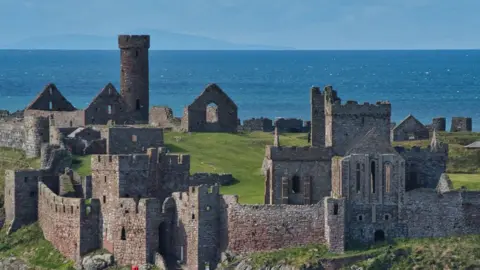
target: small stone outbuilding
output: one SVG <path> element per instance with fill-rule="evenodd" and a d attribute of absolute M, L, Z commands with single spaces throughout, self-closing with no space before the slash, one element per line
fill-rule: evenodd
<path fill-rule="evenodd" d="M 215 84 L 209 84 L 201 94 L 189 105 L 184 110 L 184 114 L 181 123 L 182 130 L 188 132 L 229 132 L 233 133 L 237 131 L 238 123 L 238 112 L 237 105 L 225 93 L 220 87 Z"/>
<path fill-rule="evenodd" d="M 422 140 L 429 139 L 429 130 L 418 120 L 414 116 L 410 114 L 396 126 L 391 130 L 391 140 L 394 141 Z"/>

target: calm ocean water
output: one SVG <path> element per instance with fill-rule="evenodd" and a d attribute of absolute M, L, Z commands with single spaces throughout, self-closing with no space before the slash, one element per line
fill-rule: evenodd
<path fill-rule="evenodd" d="M 343 100 L 352 100 L 374 102 L 378 100 L 389 100 L 392 104 L 392 121 L 399 122 L 410 113 L 426 124 L 431 122 L 431 118 L 439 116 L 447 117 L 447 129 L 452 116 L 468 116 L 473 118 L 473 130 L 480 130 L 480 51 L 150 51 L 150 77 L 151 105 L 167 105 L 173 108 L 175 115 L 180 116 L 184 106 L 192 102 L 208 83 L 215 82 L 235 101 L 239 108 L 239 115 L 242 120 L 251 117 L 297 117 L 309 120 L 309 88 L 313 85 L 322 86 L 332 84 Z M 105 84 L 111 82 L 119 89 L 119 51 L 0 51 L 0 108 L 11 110 L 23 109 L 49 81 L 55 83 L 61 92 L 78 108 L 84 108 Z"/>

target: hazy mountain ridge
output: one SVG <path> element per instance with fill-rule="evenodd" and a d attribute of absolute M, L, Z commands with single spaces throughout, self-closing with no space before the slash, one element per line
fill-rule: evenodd
<path fill-rule="evenodd" d="M 127 34 L 149 34 L 151 37 L 151 50 L 290 50 L 295 48 L 276 46 L 261 45 L 239 44 L 207 37 L 194 35 L 177 33 L 160 30 L 151 30 L 145 29 L 130 32 Z M 0 45 L 0 49 L 21 49 L 25 50 L 36 49 L 47 49 L 52 50 L 56 49 L 67 50 L 114 50 L 118 49 L 117 40 L 117 36 L 106 36 L 75 34 L 66 34 L 64 35 L 57 35 L 30 37 L 11 44 Z"/>

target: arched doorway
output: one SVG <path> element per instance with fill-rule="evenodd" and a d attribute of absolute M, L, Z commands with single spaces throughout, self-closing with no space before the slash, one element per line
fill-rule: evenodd
<path fill-rule="evenodd" d="M 167 254 L 169 246 L 168 236 L 167 231 L 167 227 L 165 222 L 163 222 L 159 225 L 158 230 L 158 242 L 159 248 L 158 246 L 158 251 L 161 255 L 165 257 Z"/>
<path fill-rule="evenodd" d="M 376 230 L 374 234 L 374 238 L 375 242 L 381 242 L 385 241 L 385 234 L 383 230 Z"/>

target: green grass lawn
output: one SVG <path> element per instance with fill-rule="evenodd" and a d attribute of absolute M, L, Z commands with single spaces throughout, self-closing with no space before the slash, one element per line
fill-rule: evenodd
<path fill-rule="evenodd" d="M 455 189 L 458 189 L 462 187 L 466 187 L 469 190 L 480 190 L 480 174 L 448 174 L 452 182 Z"/>
<path fill-rule="evenodd" d="M 239 195 L 241 203 L 262 203 L 264 196 L 264 180 L 260 170 L 265 153 L 265 146 L 273 143 L 273 136 L 269 133 L 258 132 L 241 134 L 199 133 L 194 133 L 190 134 L 169 132 L 165 134 L 165 139 L 167 146 L 174 152 L 188 153 L 191 154 L 191 173 L 200 172 L 231 173 L 238 182 L 234 185 L 221 187 L 222 194 L 234 194 Z M 286 145 L 307 145 L 307 141 L 306 134 L 288 134 L 281 137 L 281 144 Z"/>

